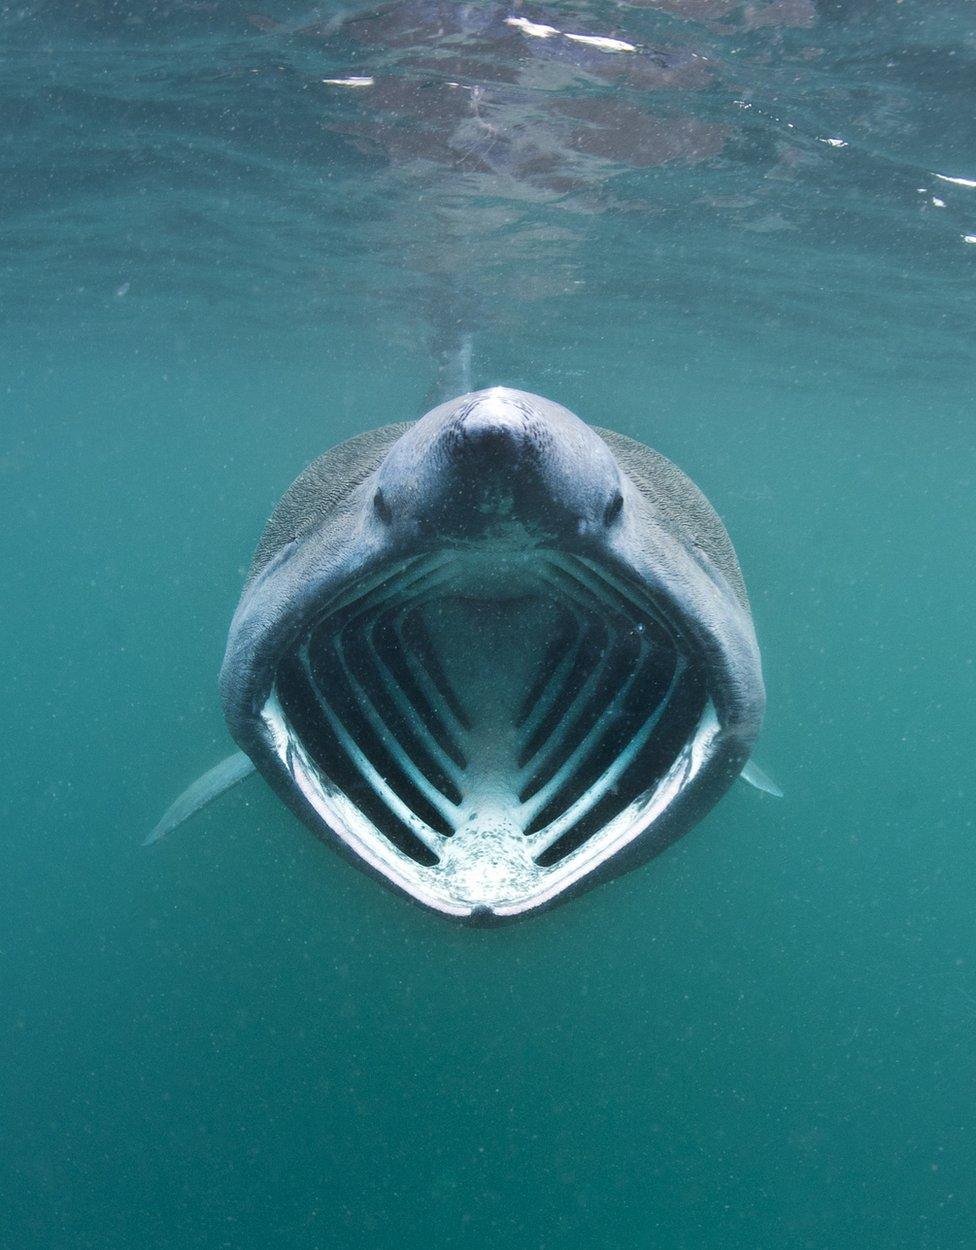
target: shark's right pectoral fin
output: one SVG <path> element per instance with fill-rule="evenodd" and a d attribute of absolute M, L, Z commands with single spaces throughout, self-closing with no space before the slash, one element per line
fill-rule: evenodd
<path fill-rule="evenodd" d="M 188 819 L 213 799 L 219 796 L 256 770 L 254 764 L 243 752 L 236 752 L 220 762 L 191 784 L 169 807 L 151 832 L 145 839 L 143 845 L 151 845 Z"/>
<path fill-rule="evenodd" d="M 783 798 L 784 794 L 778 784 L 753 761 L 749 760 L 740 774 L 742 779 L 755 788 L 774 797 Z"/>

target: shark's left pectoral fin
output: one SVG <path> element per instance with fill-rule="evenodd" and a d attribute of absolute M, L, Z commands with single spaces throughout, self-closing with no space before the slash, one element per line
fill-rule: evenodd
<path fill-rule="evenodd" d="M 784 797 L 784 793 L 774 780 L 763 771 L 754 761 L 749 760 L 743 769 L 740 775 L 742 779 L 755 788 L 763 792 L 778 798 Z"/>
<path fill-rule="evenodd" d="M 190 785 L 169 807 L 151 832 L 145 839 L 143 845 L 149 845 L 159 840 L 193 815 L 208 803 L 254 772 L 255 766 L 244 752 L 236 752 L 216 765 Z"/>

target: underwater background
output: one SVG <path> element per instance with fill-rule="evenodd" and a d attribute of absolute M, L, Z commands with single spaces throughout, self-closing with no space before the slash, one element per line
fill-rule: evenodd
<path fill-rule="evenodd" d="M 0 898 L 0 1243 L 4 1248 L 365 1247 L 947 1248 L 976 1246 L 976 770 L 973 765 L 976 218 L 976 9 L 960 0 L 661 0 L 651 3 L 305 5 L 272 0 L 25 2 L 0 5 L 0 368 L 4 718 Z M 741 558 L 762 644 L 770 707 L 757 758 L 787 792 L 781 802 L 738 785 L 696 830 L 651 864 L 549 914 L 499 931 L 462 930 L 389 894 L 325 849 L 254 779 L 153 848 L 140 842 L 176 793 L 230 749 L 214 688 L 227 628 L 263 520 L 292 478 L 327 446 L 371 427 L 420 415 L 469 344 L 473 385 L 523 386 L 656 447 L 692 475 L 722 514 Z"/>

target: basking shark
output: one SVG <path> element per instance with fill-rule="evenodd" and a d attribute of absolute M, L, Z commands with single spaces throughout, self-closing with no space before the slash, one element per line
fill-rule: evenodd
<path fill-rule="evenodd" d="M 307 468 L 278 503 L 258 546 L 230 630 L 220 678 L 223 712 L 240 751 L 215 767 L 176 801 L 147 840 L 156 839 L 254 769 L 317 835 L 375 878 L 435 912 L 472 923 L 496 923 L 549 908 L 654 856 L 700 821 L 739 775 L 774 794 L 777 789 L 748 759 L 762 722 L 765 698 L 759 651 L 739 563 L 721 520 L 696 486 L 664 456 L 621 434 L 589 426 L 565 408 L 537 395 L 496 386 L 444 402 L 414 423 L 385 426 L 332 448 Z"/>

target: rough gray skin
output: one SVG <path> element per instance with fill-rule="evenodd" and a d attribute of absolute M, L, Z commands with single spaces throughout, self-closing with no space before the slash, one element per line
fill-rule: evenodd
<path fill-rule="evenodd" d="M 334 447 L 313 461 L 288 489 L 274 509 L 254 554 L 248 576 L 248 584 L 285 544 L 318 527 L 328 525 L 331 517 L 340 522 L 357 487 L 373 477 L 393 444 L 417 423 L 394 423 L 365 433 Z M 658 452 L 614 430 L 593 427 L 614 454 L 617 464 L 664 525 L 669 526 L 676 540 L 702 550 L 726 578 L 740 604 L 748 610 L 748 598 L 736 554 L 721 519 L 695 484 L 674 464 Z"/>
<path fill-rule="evenodd" d="M 551 897 L 508 910 L 510 916 L 549 906 L 648 859 L 698 822 L 740 773 L 759 731 L 765 704 L 759 654 L 739 565 L 722 522 L 694 484 L 663 456 L 622 435 L 589 427 L 567 410 L 539 396 L 494 387 L 444 403 L 415 423 L 385 426 L 334 448 L 310 465 L 281 499 L 258 546 L 231 629 L 219 685 L 231 734 L 282 798 L 319 836 L 389 885 L 389 874 L 366 863 L 304 797 L 271 743 L 262 712 L 272 692 L 278 662 L 333 602 L 361 580 L 422 552 L 489 546 L 517 530 L 532 544 L 591 561 L 647 596 L 683 648 L 704 673 L 717 724 L 693 778 L 645 831 Z M 490 908 L 474 908 L 463 919 L 487 924 L 499 918 Z M 391 884 L 410 894 L 401 880 Z"/>

